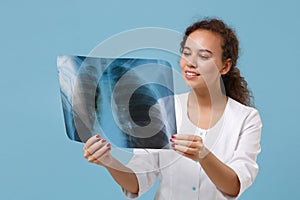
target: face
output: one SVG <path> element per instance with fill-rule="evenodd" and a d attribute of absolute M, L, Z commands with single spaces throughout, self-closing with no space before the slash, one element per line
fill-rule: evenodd
<path fill-rule="evenodd" d="M 204 30 L 196 30 L 189 35 L 183 48 L 180 63 L 181 72 L 188 86 L 194 89 L 208 87 L 212 87 L 217 84 L 220 84 L 220 75 L 228 72 L 231 66 L 231 60 L 229 59 L 224 62 L 222 60 L 222 53 L 223 51 L 221 47 L 222 43 L 222 37 L 210 31 Z"/>

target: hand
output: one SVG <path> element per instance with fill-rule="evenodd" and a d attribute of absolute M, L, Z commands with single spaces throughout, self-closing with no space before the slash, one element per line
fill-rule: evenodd
<path fill-rule="evenodd" d="M 100 135 L 96 135 L 88 139 L 83 148 L 84 152 L 84 156 L 88 161 L 89 162 L 97 164 L 103 166 L 108 166 L 112 158 L 110 153 L 111 147 L 110 143 L 105 144 L 106 140 L 104 139 L 100 139 Z"/>
<path fill-rule="evenodd" d="M 199 161 L 205 157 L 209 152 L 210 151 L 206 148 L 205 147 L 203 141 L 201 137 L 197 135 L 185 134 L 177 134 L 172 136 L 172 139 L 169 140 L 173 143 L 172 146 L 175 151 L 184 156 L 196 161 Z"/>

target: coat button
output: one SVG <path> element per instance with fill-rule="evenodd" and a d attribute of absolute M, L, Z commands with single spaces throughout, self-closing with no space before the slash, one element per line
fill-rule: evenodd
<path fill-rule="evenodd" d="M 192 187 L 192 190 L 195 191 L 196 189 L 196 187 Z"/>

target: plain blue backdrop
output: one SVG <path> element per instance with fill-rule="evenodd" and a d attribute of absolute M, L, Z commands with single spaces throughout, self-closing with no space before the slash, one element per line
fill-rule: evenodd
<path fill-rule="evenodd" d="M 125 199 L 118 185 L 114 182 L 105 169 L 86 162 L 82 155 L 82 145 L 68 140 L 65 133 L 57 75 L 56 56 L 63 54 L 75 54 L 86 55 L 98 44 L 114 34 L 134 28 L 147 27 L 163 27 L 183 32 L 185 27 L 204 16 L 214 16 L 219 17 L 235 28 L 241 43 L 241 52 L 240 61 L 238 65 L 253 91 L 263 122 L 262 142 L 262 152 L 259 157 L 260 170 L 254 185 L 245 192 L 241 199 L 300 199 L 298 188 L 300 184 L 299 163 L 300 131 L 299 132 L 300 94 L 299 74 L 300 42 L 300 24 L 299 1 L 294 0 L 276 1 L 243 1 L 237 0 L 219 1 L 215 0 L 173 1 L 112 0 L 108 1 L 42 1 L 38 0 L 18 1 L 1 0 L 0 5 L 0 55 L 1 59 L 0 86 L 0 131 L 1 135 L 0 154 L 0 200 L 37 199 L 49 200 L 58 199 Z M 153 199 L 157 185 L 139 199 Z"/>

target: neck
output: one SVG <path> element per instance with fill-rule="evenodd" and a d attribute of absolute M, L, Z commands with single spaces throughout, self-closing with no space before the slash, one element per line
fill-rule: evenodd
<path fill-rule="evenodd" d="M 189 94 L 188 103 L 188 115 L 191 120 L 195 125 L 204 129 L 208 129 L 216 124 L 223 114 L 227 104 L 227 96 L 223 94 L 220 88 L 216 87 L 212 87 L 211 89 L 201 88 L 196 89 L 194 88 L 192 92 Z"/>
<path fill-rule="evenodd" d="M 191 103 L 198 105 L 199 108 L 206 109 L 213 109 L 211 110 L 218 109 L 223 109 L 226 104 L 227 100 L 227 96 L 223 94 L 220 88 L 216 88 L 211 90 L 209 90 L 206 88 L 202 88 L 200 89 L 193 89 L 193 91 L 191 93 Z"/>

